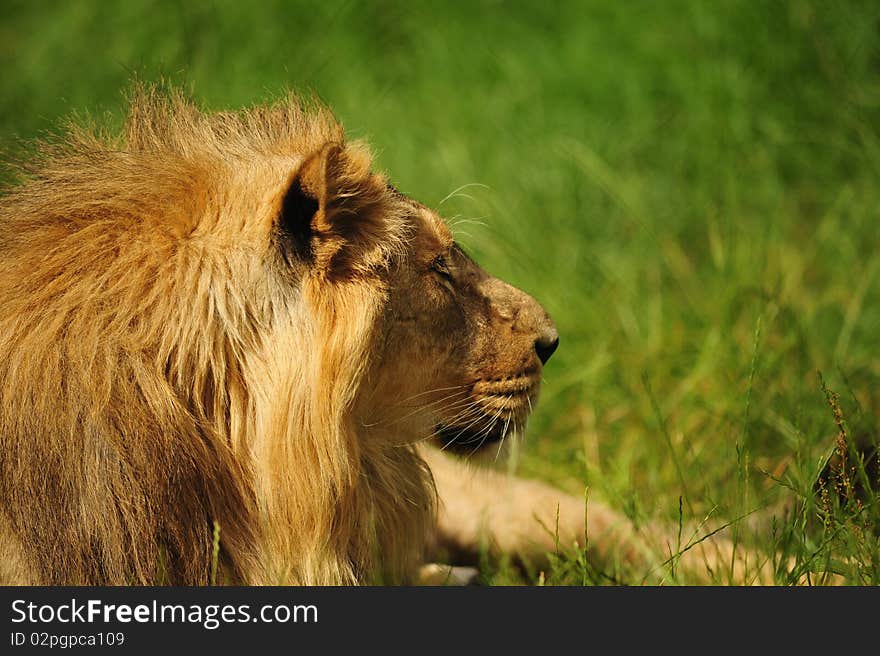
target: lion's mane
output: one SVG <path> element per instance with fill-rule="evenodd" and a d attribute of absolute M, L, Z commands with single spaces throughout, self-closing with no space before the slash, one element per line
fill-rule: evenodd
<path fill-rule="evenodd" d="M 366 148 L 345 142 L 342 128 L 325 109 L 293 98 L 239 112 L 204 113 L 174 92 L 142 90 L 134 94 L 125 128 L 116 136 L 77 126 L 37 146 L 18 166 L 0 201 L 0 543 L 0 579 L 11 583 L 72 584 L 205 584 L 210 582 L 327 584 L 406 580 L 419 558 L 435 504 L 429 472 L 412 448 L 361 439 L 353 411 L 369 367 L 378 358 L 376 334 L 386 293 L 382 280 L 357 269 L 362 258 L 389 264 L 402 252 L 406 233 L 383 178 L 370 172 Z M 280 273 L 269 239 L 264 253 L 246 235 L 269 230 L 291 175 L 327 143 L 345 150 L 335 169 L 336 195 L 359 224 L 353 235 L 337 235 L 349 259 L 343 275 L 318 275 L 303 269 Z"/>

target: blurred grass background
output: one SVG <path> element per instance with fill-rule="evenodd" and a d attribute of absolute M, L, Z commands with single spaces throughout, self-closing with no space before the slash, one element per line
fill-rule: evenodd
<path fill-rule="evenodd" d="M 809 488 L 835 444 L 836 426 L 817 373 L 838 393 L 848 431 L 875 434 L 880 403 L 880 53 L 880 4 L 868 1 L 769 0 L 765 2 L 412 2 L 153 1 L 52 3 L 4 0 L 0 4 L 0 145 L 7 149 L 50 128 L 74 111 L 121 116 L 123 94 L 133 78 L 171 78 L 211 109 L 255 104 L 291 88 L 317 94 L 333 108 L 353 137 L 368 137 L 378 153 L 378 163 L 401 189 L 458 221 L 459 239 L 487 269 L 535 295 L 555 317 L 562 345 L 546 369 L 544 393 L 523 449 L 520 470 L 581 495 L 585 487 L 632 517 L 677 520 L 681 496 L 686 520 L 713 516 L 731 518 L 793 498 L 809 503 Z M 750 539 L 761 547 L 782 546 L 803 562 L 821 560 L 853 583 L 880 583 L 880 553 L 862 508 L 838 509 L 816 533 L 799 515 L 780 520 L 776 537 L 757 531 Z M 545 581 L 568 582 L 577 559 L 563 556 Z M 515 575 L 499 571 L 494 580 L 505 582 Z"/>

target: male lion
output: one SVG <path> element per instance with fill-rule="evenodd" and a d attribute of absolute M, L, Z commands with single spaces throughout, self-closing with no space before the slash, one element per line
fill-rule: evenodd
<path fill-rule="evenodd" d="M 567 543 L 583 531 L 583 504 L 546 486 L 490 474 L 471 474 L 456 460 L 422 444 L 427 440 L 464 453 L 499 444 L 522 428 L 536 399 L 543 366 L 559 342 L 552 320 L 533 298 L 481 270 L 455 242 L 439 215 L 400 193 L 373 171 L 364 144 L 345 142 L 342 128 L 324 108 L 305 106 L 296 99 L 240 112 L 204 113 L 178 94 L 147 89 L 136 93 L 121 137 L 75 127 L 56 142 L 42 144 L 0 201 L 0 572 L 0 582 L 22 584 L 279 584 L 336 584 L 414 581 L 431 545 L 473 553 L 486 530 L 492 547 L 515 552 L 553 544 L 545 530 L 562 504 L 560 533 Z M 613 515 L 597 507 L 589 518 L 592 529 L 615 534 Z M 433 478 L 437 480 L 443 509 L 437 534 Z"/>

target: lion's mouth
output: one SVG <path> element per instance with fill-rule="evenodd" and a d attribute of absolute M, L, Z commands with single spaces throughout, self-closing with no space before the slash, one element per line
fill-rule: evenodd
<path fill-rule="evenodd" d="M 435 433 L 437 441 L 443 449 L 468 455 L 472 455 L 487 446 L 500 442 L 511 433 L 516 433 L 523 428 L 536 400 L 540 383 L 539 379 L 530 372 L 523 372 L 518 375 L 502 378 L 478 380 L 470 388 L 470 399 L 453 419 L 438 422 Z"/>

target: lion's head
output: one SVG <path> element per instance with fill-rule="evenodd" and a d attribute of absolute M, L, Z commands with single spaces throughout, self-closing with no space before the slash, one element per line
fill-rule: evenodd
<path fill-rule="evenodd" d="M 420 551 L 432 517 L 430 477 L 412 445 L 427 438 L 469 453 L 523 426 L 538 391 L 542 365 L 557 346 L 558 336 L 546 312 L 528 295 L 486 274 L 458 247 L 439 215 L 398 192 L 371 167 L 366 147 L 345 141 L 340 125 L 323 109 L 305 110 L 297 100 L 235 113 L 204 114 L 182 98 L 147 91 L 135 99 L 126 132 L 115 140 L 79 129 L 26 165 L 22 181 L 0 200 L 0 489 L 0 544 L 15 546 L 18 579 L 45 583 L 206 582 L 212 569 L 212 542 L 219 530 L 221 567 L 230 581 L 327 583 L 406 578 Z"/>
<path fill-rule="evenodd" d="M 527 294 L 484 272 L 454 240 L 448 227 L 435 212 L 414 201 L 403 199 L 411 232 L 406 253 L 390 270 L 388 299 L 383 312 L 376 362 L 379 374 L 369 389 L 377 391 L 369 396 L 365 420 L 408 422 L 404 434 L 417 437 L 432 435 L 441 448 L 472 454 L 522 428 L 537 398 L 543 365 L 558 345 L 558 335 L 547 313 Z"/>

